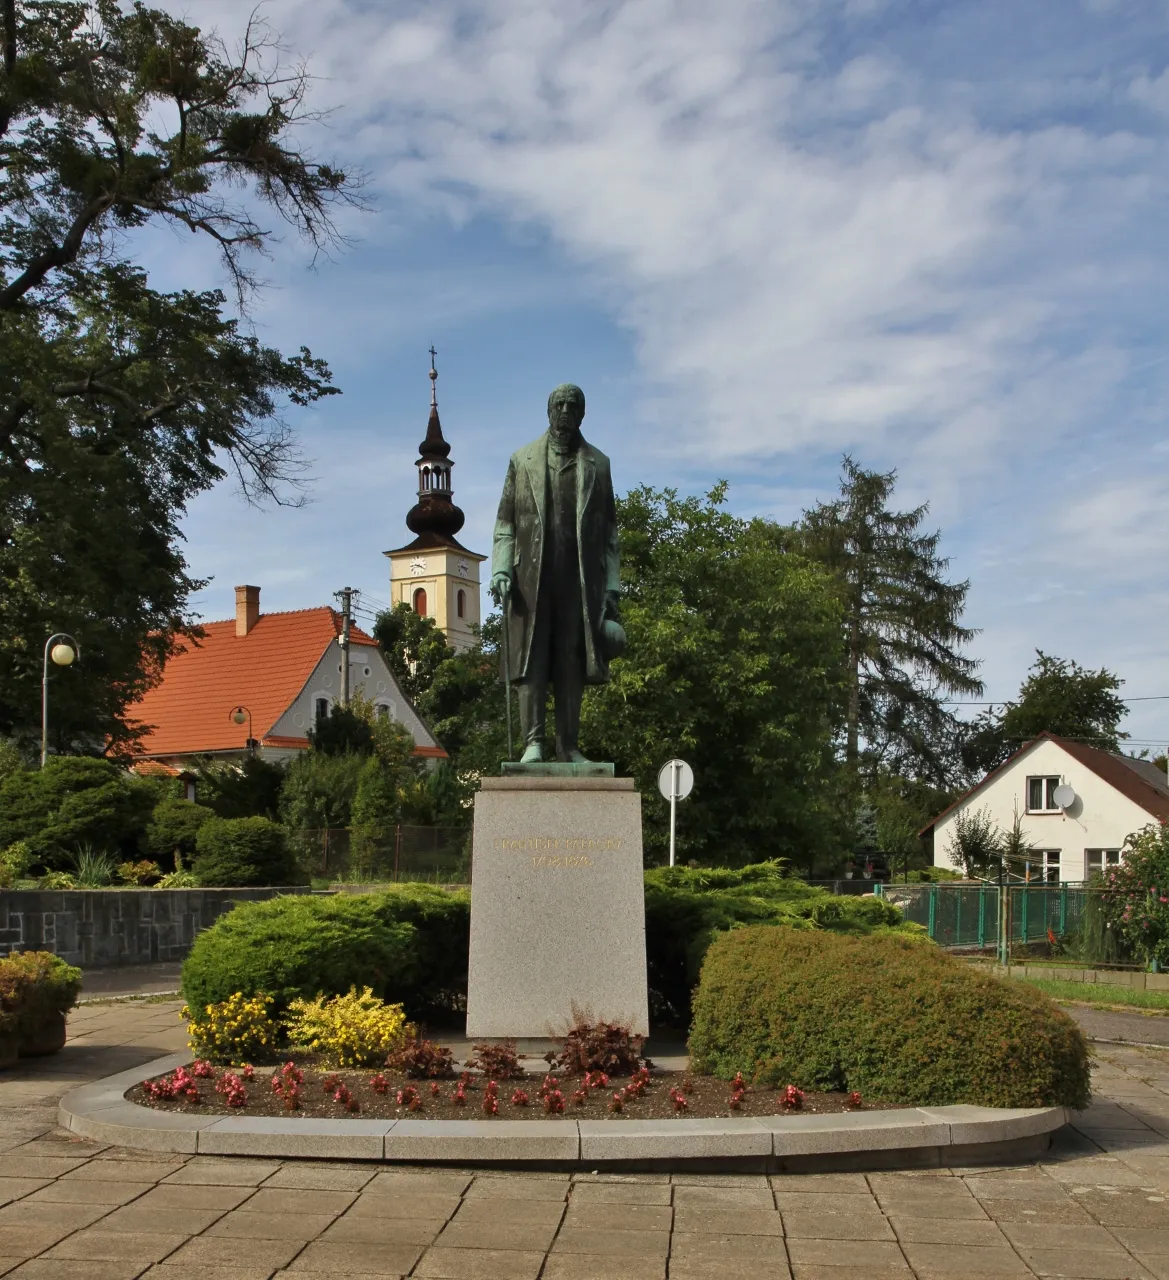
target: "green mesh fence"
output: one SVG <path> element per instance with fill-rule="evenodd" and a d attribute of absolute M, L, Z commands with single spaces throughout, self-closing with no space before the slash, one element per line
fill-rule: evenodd
<path fill-rule="evenodd" d="M 998 885 L 951 884 L 883 885 L 883 896 L 901 908 L 906 918 L 924 926 L 933 940 L 946 947 L 994 947 L 999 935 L 999 913 L 1002 899 Z M 1060 941 L 1083 936 L 1088 892 L 1083 886 L 1061 884 L 1057 885 L 1013 885 L 1008 888 L 1009 939 L 1014 944 Z"/>

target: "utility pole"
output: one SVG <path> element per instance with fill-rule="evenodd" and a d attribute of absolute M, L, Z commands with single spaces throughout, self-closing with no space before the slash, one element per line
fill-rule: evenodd
<path fill-rule="evenodd" d="M 348 707 L 350 699 L 350 672 L 349 657 L 351 617 L 353 588 L 346 587 L 336 594 L 342 600 L 342 628 L 338 641 L 342 653 L 341 662 L 340 701 L 342 706 Z"/>

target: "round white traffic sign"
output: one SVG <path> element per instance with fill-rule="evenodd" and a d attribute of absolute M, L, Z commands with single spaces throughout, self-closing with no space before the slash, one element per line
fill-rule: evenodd
<path fill-rule="evenodd" d="M 683 760 L 675 759 L 666 763 L 659 772 L 658 785 L 661 795 L 667 800 L 683 800 L 690 794 L 694 783 L 694 774 L 690 765 Z"/>

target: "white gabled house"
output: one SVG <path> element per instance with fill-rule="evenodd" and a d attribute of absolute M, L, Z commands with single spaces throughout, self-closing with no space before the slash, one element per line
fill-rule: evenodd
<path fill-rule="evenodd" d="M 1114 753 L 1044 732 L 1017 751 L 923 829 L 921 835 L 933 830 L 934 866 L 960 869 L 949 855 L 957 815 L 985 809 L 1000 829 L 1010 830 L 1018 812 L 1023 832 L 1037 853 L 1023 872 L 1032 882 L 1082 881 L 1119 860 L 1125 837 L 1153 823 L 1169 823 L 1169 784 L 1164 773 L 1149 762 Z"/>

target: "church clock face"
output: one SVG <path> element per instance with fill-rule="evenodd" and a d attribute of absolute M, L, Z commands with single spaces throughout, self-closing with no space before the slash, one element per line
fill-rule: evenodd
<path fill-rule="evenodd" d="M 470 565 L 466 560 L 460 559 L 457 563 L 457 571 L 459 576 L 466 578 L 470 577 Z"/>
<path fill-rule="evenodd" d="M 417 557 L 410 562 L 410 571 L 411 575 L 416 577 L 425 575 L 427 568 L 426 560 L 422 557 Z"/>

